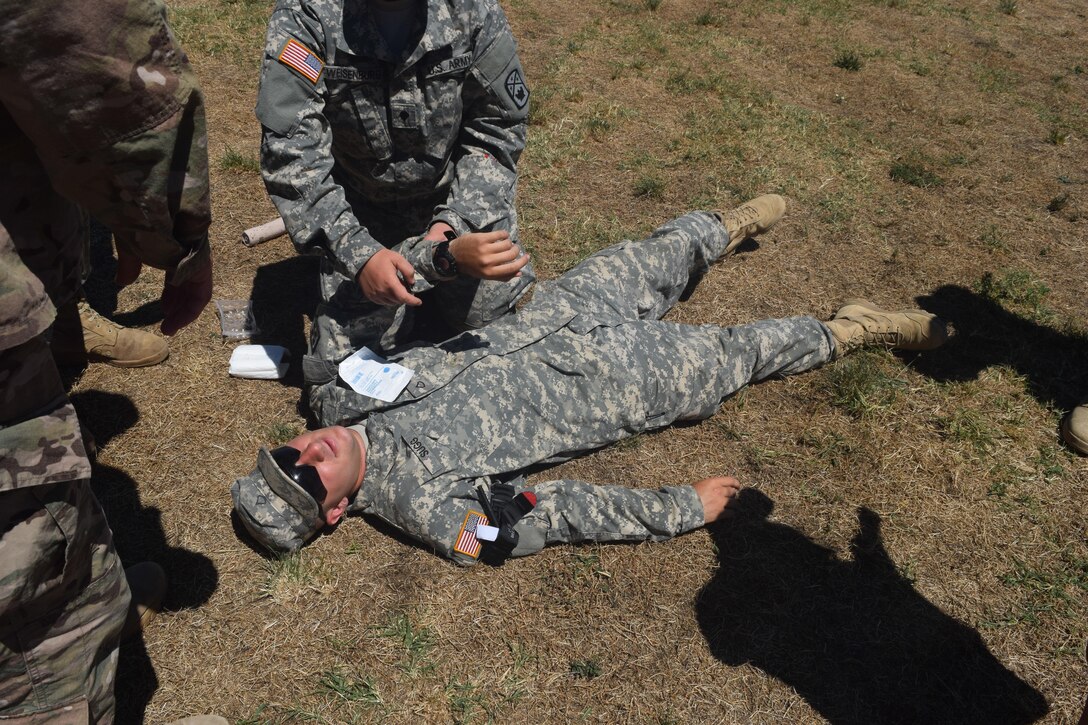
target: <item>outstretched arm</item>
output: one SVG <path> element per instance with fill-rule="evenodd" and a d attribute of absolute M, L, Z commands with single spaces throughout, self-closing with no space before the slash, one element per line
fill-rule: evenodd
<path fill-rule="evenodd" d="M 519 556 L 535 553 L 546 545 L 560 543 L 635 541 L 663 541 L 717 520 L 723 516 L 729 503 L 739 492 L 740 484 L 731 476 L 703 479 L 692 486 L 668 486 L 658 489 L 634 489 L 617 486 L 597 486 L 581 481 L 567 480 L 551 481 L 531 488 L 537 496 L 537 506 L 515 527 L 519 535 L 519 543 L 512 555 Z"/>
<path fill-rule="evenodd" d="M 724 517 L 741 486 L 733 477 L 707 478 L 689 486 L 666 486 L 659 489 L 637 489 L 611 485 L 600 486 L 577 480 L 556 480 L 517 490 L 535 493 L 536 506 L 515 525 L 519 540 L 512 556 L 523 556 L 535 553 L 547 545 L 558 543 L 664 541 Z M 401 530 L 434 548 L 437 553 L 462 565 L 474 565 L 482 553 L 482 545 L 475 537 L 476 524 L 489 523 L 477 492 L 478 487 L 487 488 L 487 478 L 461 482 L 451 487 L 449 482 L 438 479 L 430 484 L 414 487 L 400 495 L 393 489 L 384 489 L 380 497 L 363 510 L 382 517 Z"/>

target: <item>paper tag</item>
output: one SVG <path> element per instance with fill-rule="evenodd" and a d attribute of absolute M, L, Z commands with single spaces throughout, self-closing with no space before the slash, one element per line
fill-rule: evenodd
<path fill-rule="evenodd" d="M 497 540 L 499 532 L 499 528 L 482 524 L 478 524 L 476 528 L 476 536 L 478 540 L 491 542 Z"/>
<path fill-rule="evenodd" d="M 395 363 L 389 363 L 368 348 L 364 347 L 340 363 L 338 369 L 340 377 L 357 393 L 386 402 L 393 402 L 414 376 L 414 371 Z"/>

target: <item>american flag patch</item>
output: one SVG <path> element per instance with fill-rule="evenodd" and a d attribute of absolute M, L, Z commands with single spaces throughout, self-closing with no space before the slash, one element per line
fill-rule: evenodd
<path fill-rule="evenodd" d="M 325 64 L 312 52 L 308 48 L 292 38 L 288 40 L 279 56 L 279 61 L 297 71 L 316 85 Z"/>
<path fill-rule="evenodd" d="M 481 545 L 476 536 L 476 528 L 480 525 L 485 525 L 489 523 L 488 518 L 482 513 L 470 510 L 466 516 L 454 546 L 454 551 L 476 559 L 480 555 Z"/>

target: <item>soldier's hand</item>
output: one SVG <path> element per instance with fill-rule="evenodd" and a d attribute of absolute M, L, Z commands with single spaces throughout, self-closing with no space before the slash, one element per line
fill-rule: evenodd
<path fill-rule="evenodd" d="M 733 512 L 728 508 L 730 503 L 735 499 L 741 488 L 739 481 L 732 477 L 711 477 L 699 481 L 692 485 L 699 497 L 704 509 L 704 523 L 708 524 L 723 518 L 731 516 Z"/>
<path fill-rule="evenodd" d="M 167 270 L 161 301 L 164 317 L 160 327 L 163 334 L 171 336 L 195 320 L 211 299 L 213 284 L 212 262 L 209 255 L 206 263 L 191 272 L 184 282 L 176 285 L 172 283 L 173 271 Z"/>
<path fill-rule="evenodd" d="M 395 306 L 403 304 L 418 306 L 422 304 L 421 300 L 409 291 L 414 283 L 414 268 L 401 254 L 388 249 L 382 249 L 369 259 L 357 275 L 357 280 L 365 297 L 374 303 L 387 306 Z"/>
<path fill-rule="evenodd" d="M 117 267 L 115 277 L 115 282 L 119 288 L 123 288 L 134 282 L 139 276 L 142 270 L 142 262 L 138 257 L 125 251 L 118 246 L 116 250 L 117 256 Z"/>
<path fill-rule="evenodd" d="M 505 231 L 482 233 L 470 233 L 457 238 L 450 242 L 449 250 L 457 262 L 458 271 L 468 276 L 480 279 L 504 281 L 521 276 L 521 269 L 531 261 L 510 238 L 509 233 Z"/>
<path fill-rule="evenodd" d="M 192 271 L 187 279 L 178 285 L 173 283 L 173 270 L 167 270 L 161 300 L 164 318 L 160 326 L 162 333 L 169 336 L 173 335 L 196 319 L 211 299 L 213 276 L 210 255 L 206 263 L 198 269 Z M 142 270 L 142 263 L 138 257 L 117 247 L 117 267 L 115 281 L 119 288 L 126 287 L 138 278 Z"/>

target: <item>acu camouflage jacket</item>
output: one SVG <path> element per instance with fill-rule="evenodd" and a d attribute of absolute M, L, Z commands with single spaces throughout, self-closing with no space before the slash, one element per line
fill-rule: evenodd
<path fill-rule="evenodd" d="M 427 0 L 402 59 L 392 57 L 363 0 L 279 0 L 269 24 L 256 114 L 263 126 L 262 169 L 266 185 L 299 251 L 323 250 L 339 272 L 352 279 L 375 252 L 425 230 L 405 230 L 400 239 L 375 239 L 378 219 L 398 218 L 400 209 L 426 207 L 433 221 L 445 221 L 460 234 L 491 226 L 514 215 L 516 164 L 524 145 L 529 95 L 509 26 L 496 0 Z"/>

